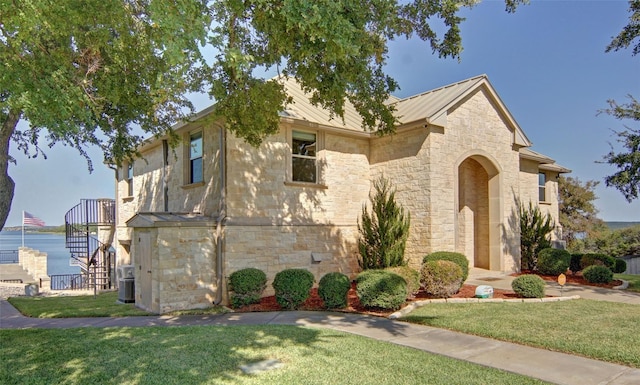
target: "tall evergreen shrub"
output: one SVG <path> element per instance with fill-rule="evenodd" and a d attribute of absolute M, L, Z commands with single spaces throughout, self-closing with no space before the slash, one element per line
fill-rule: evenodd
<path fill-rule="evenodd" d="M 407 263 L 404 257 L 404 253 L 408 236 L 410 223 L 410 213 L 405 214 L 404 210 L 395 200 L 395 192 L 388 179 L 381 177 L 373 183 L 375 192 L 370 196 L 371 210 L 365 205 L 363 209 L 361 218 L 358 222 L 358 228 L 360 235 L 358 242 L 359 252 L 359 265 L 363 270 L 372 269 L 383 269 L 388 267 L 403 266 Z"/>
<path fill-rule="evenodd" d="M 551 217 L 547 214 L 543 214 L 538 207 L 529 202 L 528 208 L 521 204 L 519 209 L 520 213 L 521 247 L 521 269 L 526 270 L 537 270 L 537 256 L 541 250 L 551 247 L 549 236 L 555 225 Z"/>

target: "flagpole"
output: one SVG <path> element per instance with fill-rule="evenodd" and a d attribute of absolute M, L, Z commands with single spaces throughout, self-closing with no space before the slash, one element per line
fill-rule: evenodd
<path fill-rule="evenodd" d="M 24 247 L 24 209 L 22 212 L 22 247 Z"/>

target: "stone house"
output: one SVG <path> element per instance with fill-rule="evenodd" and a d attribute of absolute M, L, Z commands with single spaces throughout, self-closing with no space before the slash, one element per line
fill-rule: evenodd
<path fill-rule="evenodd" d="M 482 75 L 404 99 L 392 98 L 401 120 L 395 134 L 381 137 L 362 130 L 357 112 L 348 106 L 344 120 L 332 118 L 328 111 L 313 106 L 295 81 L 284 82 L 294 101 L 281 115 L 281 129 L 256 149 L 224 130 L 221 124 L 210 118 L 213 107 L 203 110 L 194 120 L 176 125 L 175 129 L 183 143 L 172 150 L 164 139 L 151 140 L 140 149 L 143 158 L 119 169 L 117 180 L 117 218 L 116 241 L 118 264 L 134 264 L 136 277 L 135 294 L 136 306 L 160 313 L 178 309 L 203 307 L 226 301 L 226 277 L 240 268 L 255 267 L 265 271 L 270 283 L 277 272 L 287 268 L 306 268 L 319 280 L 325 273 L 337 271 L 354 276 L 357 272 L 357 222 L 368 199 L 373 180 L 384 174 L 397 190 L 396 198 L 411 215 L 411 226 L 406 252 L 410 265 L 418 268 L 424 255 L 439 250 L 459 251 L 468 256 L 471 266 L 498 271 L 518 271 L 520 261 L 518 203 L 532 202 L 558 221 L 557 176 L 570 171 L 556 164 L 552 159 L 530 150 L 531 143 L 486 77 Z"/>

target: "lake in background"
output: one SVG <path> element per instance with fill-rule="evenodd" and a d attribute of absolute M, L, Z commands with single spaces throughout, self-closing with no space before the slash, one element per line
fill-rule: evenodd
<path fill-rule="evenodd" d="M 77 266 L 70 266 L 70 252 L 65 246 L 65 235 L 58 233 L 24 232 L 24 246 L 47 253 L 47 275 L 79 274 L 81 269 Z M 18 250 L 22 245 L 22 231 L 0 231 L 0 232 L 0 250 Z"/>

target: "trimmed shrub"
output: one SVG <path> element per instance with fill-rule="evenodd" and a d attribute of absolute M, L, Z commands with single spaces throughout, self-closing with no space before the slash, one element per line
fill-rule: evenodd
<path fill-rule="evenodd" d="M 574 275 L 578 272 L 582 270 L 581 264 L 581 260 L 584 254 L 580 253 L 572 253 L 571 256 L 570 264 L 569 268 Z"/>
<path fill-rule="evenodd" d="M 626 261 L 620 258 L 615 258 L 615 263 L 613 269 L 612 268 L 613 273 L 617 274 L 621 274 L 625 272 L 627 268 L 627 264 Z"/>
<path fill-rule="evenodd" d="M 600 265 L 592 265 L 585 268 L 582 273 L 584 278 L 591 283 L 610 283 L 613 279 L 613 273 L 608 267 Z"/>
<path fill-rule="evenodd" d="M 440 251 L 429 254 L 423 258 L 423 263 L 433 261 L 440 260 L 444 260 L 453 262 L 457 264 L 462 270 L 462 280 L 461 284 L 465 282 L 468 278 L 469 266 L 469 262 L 466 256 L 463 254 L 455 252 Z"/>
<path fill-rule="evenodd" d="M 549 214 L 543 214 L 537 205 L 534 206 L 532 202 L 529 202 L 528 208 L 521 204 L 519 205 L 520 219 L 520 233 L 521 242 L 520 246 L 521 254 L 521 269 L 526 270 L 537 270 L 537 256 L 541 250 L 551 246 L 549 235 L 553 230 L 555 226 L 554 222 Z"/>
<path fill-rule="evenodd" d="M 462 284 L 462 270 L 459 265 L 451 261 L 443 260 L 436 260 L 424 263 L 421 272 L 421 282 L 426 292 L 432 295 L 442 298 L 447 298 L 458 292 Z"/>
<path fill-rule="evenodd" d="M 597 253 L 588 253 L 583 255 L 580 263 L 583 270 L 588 266 L 597 265 L 605 266 L 609 268 L 609 269 L 613 269 L 615 264 L 615 258 L 605 254 Z"/>
<path fill-rule="evenodd" d="M 349 278 L 344 274 L 337 272 L 332 272 L 325 275 L 319 280 L 318 293 L 322 299 L 326 307 L 332 309 L 347 307 L 347 295 L 351 285 Z"/>
<path fill-rule="evenodd" d="M 296 309 L 309 298 L 311 289 L 314 282 L 314 277 L 312 273 L 304 269 L 286 269 L 276 274 L 272 285 L 275 291 L 276 302 L 282 307 L 289 310 Z"/>
<path fill-rule="evenodd" d="M 232 307 L 239 307 L 260 302 L 261 295 L 266 287 L 267 278 L 264 272 L 255 268 L 246 268 L 233 272 L 229 277 L 230 300 Z"/>
<path fill-rule="evenodd" d="M 384 269 L 399 275 L 404 278 L 407 285 L 407 298 L 409 298 L 419 291 L 421 285 L 420 282 L 420 272 L 408 266 L 399 266 L 397 267 L 392 267 Z"/>
<path fill-rule="evenodd" d="M 565 273 L 570 266 L 571 256 L 569 252 L 562 249 L 547 248 L 540 251 L 538 255 L 537 263 L 538 271 L 543 274 L 548 275 L 557 275 Z"/>
<path fill-rule="evenodd" d="M 544 297 L 545 291 L 545 284 L 544 280 L 537 275 L 531 274 L 525 274 L 517 277 L 513 280 L 512 284 L 512 288 L 517 295 L 524 298 L 540 298 Z"/>
<path fill-rule="evenodd" d="M 356 282 L 357 294 L 361 304 L 368 308 L 378 308 L 392 310 L 396 310 L 405 302 L 407 290 L 407 285 L 405 280 L 400 275 L 384 270 L 365 270 L 356 277 Z"/>

